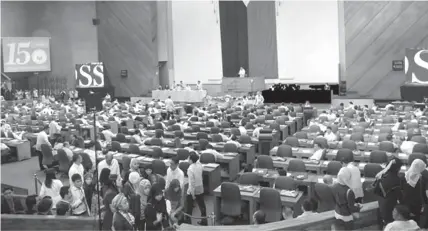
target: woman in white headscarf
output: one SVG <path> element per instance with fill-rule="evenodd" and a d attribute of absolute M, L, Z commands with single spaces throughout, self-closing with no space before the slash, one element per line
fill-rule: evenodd
<path fill-rule="evenodd" d="M 355 205 L 355 195 L 348 185 L 350 185 L 351 179 L 351 171 L 347 168 L 341 168 L 338 174 L 337 178 L 337 182 L 332 186 L 332 190 L 334 198 L 335 204 L 335 216 L 336 220 L 335 225 L 337 230 L 353 230 L 353 213 L 359 212 L 361 206 Z"/>
<path fill-rule="evenodd" d="M 125 183 L 123 187 L 123 192 L 126 197 L 130 200 L 132 195 L 135 195 L 139 186 L 139 183 L 141 179 L 140 175 L 136 172 L 128 172 L 127 174 L 126 172 L 125 179 L 127 175 L 128 176 L 128 180 Z M 129 177 L 128 175 L 129 173 Z"/>
<path fill-rule="evenodd" d="M 423 161 L 419 159 L 415 159 L 412 163 L 410 167 L 405 173 L 402 185 L 403 195 L 403 199 L 402 204 L 406 205 L 410 210 L 410 212 L 414 215 L 413 219 L 419 222 L 422 211 L 423 205 L 426 205 L 428 202 L 428 179 L 422 175 L 422 171 L 423 172 L 427 166 Z"/>
<path fill-rule="evenodd" d="M 133 215 L 129 212 L 129 205 L 128 201 L 126 197 L 123 193 L 119 193 L 121 194 L 116 195 L 113 200 L 110 206 L 111 209 L 114 214 L 113 215 L 112 230 L 115 231 L 123 230 L 127 230 L 131 231 L 134 230 L 135 224 L 135 219 Z"/>

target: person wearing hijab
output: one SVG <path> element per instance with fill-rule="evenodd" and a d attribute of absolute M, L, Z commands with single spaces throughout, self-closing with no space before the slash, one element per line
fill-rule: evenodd
<path fill-rule="evenodd" d="M 142 179 L 139 184 L 137 191 L 136 198 L 138 198 L 139 202 L 132 204 L 131 205 L 131 210 L 136 220 L 136 227 L 140 230 L 145 230 L 145 222 L 146 224 L 145 217 L 145 209 L 147 205 L 147 200 L 150 192 L 151 186 L 151 185 L 150 181 L 146 179 Z"/>
<path fill-rule="evenodd" d="M 104 196 L 105 194 L 105 192 L 108 188 L 107 183 L 109 183 L 110 179 L 109 180 L 110 174 L 110 169 L 106 168 L 102 170 L 99 177 L 99 182 L 101 190 L 101 196 Z"/>
<path fill-rule="evenodd" d="M 129 201 L 131 198 L 131 196 L 136 194 L 137 187 L 139 186 L 139 182 L 141 178 L 139 174 L 136 172 L 127 172 L 125 177 L 123 178 L 128 178 L 128 181 L 123 183 L 123 191 L 124 195 L 128 198 Z"/>
<path fill-rule="evenodd" d="M 102 203 L 103 203 L 105 211 L 103 218 L 102 229 L 105 230 L 111 230 L 112 225 L 113 213 L 110 207 L 110 205 L 115 196 L 119 193 L 117 188 L 115 184 L 117 177 L 116 175 L 111 175 L 104 183 L 103 188 L 104 194 Z"/>
<path fill-rule="evenodd" d="M 113 213 L 112 229 L 116 230 L 114 231 L 125 230 L 130 231 L 134 230 L 135 224 L 135 219 L 133 215 L 129 212 L 129 205 L 128 200 L 124 194 L 120 193 L 114 197 L 110 206 Z"/>
<path fill-rule="evenodd" d="M 398 158 L 394 158 L 388 163 L 387 167 L 376 175 L 376 179 L 380 181 L 383 189 L 383 196 L 378 197 L 378 202 L 380 211 L 380 215 L 382 219 L 383 225 L 384 226 L 394 221 L 393 216 L 393 211 L 396 204 L 397 206 L 397 201 L 402 201 L 402 196 L 400 184 L 400 179 L 398 174 L 400 171 L 402 165 L 402 161 Z"/>
<path fill-rule="evenodd" d="M 168 226 L 167 217 L 168 217 L 165 198 L 164 199 L 162 188 L 158 185 L 153 185 L 150 191 L 147 205 L 145 209 L 146 226 L 146 230 L 161 230 Z"/>
<path fill-rule="evenodd" d="M 136 172 L 140 175 L 141 175 L 140 166 L 140 162 L 137 158 L 133 158 L 132 160 L 131 158 L 130 167 L 130 172 Z"/>
<path fill-rule="evenodd" d="M 332 186 L 331 186 L 334 198 L 335 204 L 335 219 L 336 217 L 335 225 L 341 230 L 353 230 L 353 213 L 359 212 L 361 207 L 355 204 L 355 195 L 352 189 L 347 185 L 350 185 L 351 177 L 351 171 L 347 168 L 341 168 L 337 176 L 337 182 Z"/>
<path fill-rule="evenodd" d="M 173 224 L 177 224 L 182 218 L 182 211 L 184 207 L 184 191 L 181 187 L 180 181 L 177 179 L 173 179 L 169 185 L 165 192 L 165 198 L 167 201 L 167 208 L 169 204 L 170 210 L 171 211 L 168 211 L 170 219 L 171 220 Z"/>
<path fill-rule="evenodd" d="M 405 173 L 404 178 L 402 181 L 403 200 L 401 203 L 407 206 L 410 210 L 410 212 L 415 216 L 413 217 L 415 221 L 419 222 L 421 214 L 421 211 L 424 205 L 428 204 L 428 179 L 422 175 L 422 171 L 423 172 L 427 166 L 423 161 L 419 159 L 415 159 L 412 163 L 409 169 Z"/>

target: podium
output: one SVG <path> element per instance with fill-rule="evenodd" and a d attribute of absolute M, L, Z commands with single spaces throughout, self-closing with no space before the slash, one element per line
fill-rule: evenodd
<path fill-rule="evenodd" d="M 246 93 L 260 91 L 265 90 L 265 78 L 263 77 L 247 77 L 243 78 L 235 77 L 224 77 L 222 80 L 222 90 L 223 92 L 238 93 Z"/>

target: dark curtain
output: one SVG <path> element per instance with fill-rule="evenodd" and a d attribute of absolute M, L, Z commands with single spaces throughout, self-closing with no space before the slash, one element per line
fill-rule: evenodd
<path fill-rule="evenodd" d="M 278 78 L 277 42 L 276 29 L 276 18 L 275 1 L 251 1 L 247 8 L 248 32 L 249 65 L 249 69 L 248 72 L 250 77 L 264 77 L 270 79 L 274 79 Z"/>
<path fill-rule="evenodd" d="M 247 9 L 245 5 L 242 1 L 219 1 L 221 34 L 222 51 L 223 73 L 223 77 L 233 77 L 237 75 L 241 66 L 245 68 L 248 74 L 249 59 L 248 56 L 248 38 L 247 15 Z"/>

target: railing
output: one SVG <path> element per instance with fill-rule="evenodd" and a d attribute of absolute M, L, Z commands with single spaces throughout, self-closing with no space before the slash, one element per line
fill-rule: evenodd
<path fill-rule="evenodd" d="M 39 183 L 41 187 L 42 183 L 38 178 L 36 172 L 34 175 L 35 192 L 35 194 L 39 195 L 38 194 L 38 189 Z"/>
<path fill-rule="evenodd" d="M 9 76 L 2 72 L 1 75 L 10 81 L 11 81 L 11 78 Z"/>
<path fill-rule="evenodd" d="M 184 212 L 183 211 L 184 216 L 190 218 L 190 219 L 192 218 L 198 220 L 204 220 L 204 219 L 208 221 L 211 221 L 211 226 L 215 226 L 216 224 L 215 225 L 216 219 L 216 217 L 213 211 L 210 215 L 203 217 L 193 216 Z"/>

